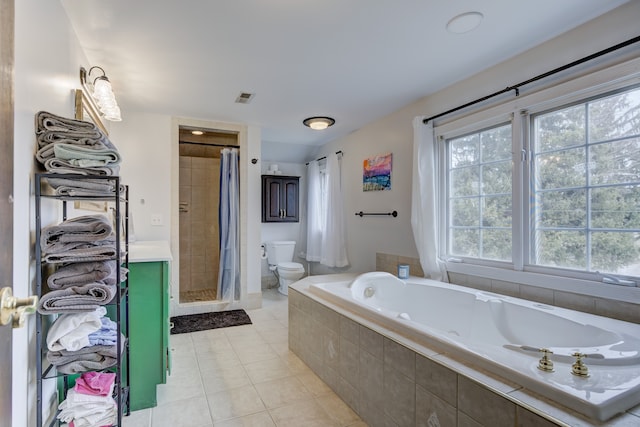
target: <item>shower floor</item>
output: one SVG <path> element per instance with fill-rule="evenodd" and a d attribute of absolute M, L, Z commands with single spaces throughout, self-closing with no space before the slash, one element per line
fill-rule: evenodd
<path fill-rule="evenodd" d="M 180 303 L 184 303 L 206 301 L 212 301 L 216 300 L 216 291 L 213 289 L 199 289 L 201 290 L 181 291 L 179 297 Z"/>

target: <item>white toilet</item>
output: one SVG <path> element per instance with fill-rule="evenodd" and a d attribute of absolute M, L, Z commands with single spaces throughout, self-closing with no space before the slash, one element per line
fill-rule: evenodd
<path fill-rule="evenodd" d="M 279 278 L 279 286 L 278 290 L 281 294 L 288 295 L 288 285 L 302 278 L 305 272 L 303 265 L 299 263 L 293 262 L 292 263 L 296 241 L 271 241 L 265 243 L 269 268 L 272 271 L 276 271 Z"/>

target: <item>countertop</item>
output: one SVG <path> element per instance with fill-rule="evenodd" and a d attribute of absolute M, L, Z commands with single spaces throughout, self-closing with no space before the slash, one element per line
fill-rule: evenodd
<path fill-rule="evenodd" d="M 171 261 L 172 257 L 170 247 L 168 241 L 138 241 L 129 243 L 129 263 L 162 261 Z"/>

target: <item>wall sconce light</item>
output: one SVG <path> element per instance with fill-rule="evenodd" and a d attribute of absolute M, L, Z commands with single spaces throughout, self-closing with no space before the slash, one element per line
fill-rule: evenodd
<path fill-rule="evenodd" d="M 317 116 L 315 117 L 311 117 L 303 120 L 303 124 L 315 130 L 323 130 L 335 124 L 335 120 L 333 118 L 321 116 Z"/>
<path fill-rule="evenodd" d="M 80 81 L 85 91 L 90 95 L 92 100 L 105 119 L 111 121 L 122 121 L 121 113 L 111 86 L 111 84 L 104 70 L 98 66 L 93 66 L 87 72 L 82 66 L 80 69 Z M 90 83 L 86 83 L 94 70 L 102 71 L 102 75 L 98 76 Z"/>

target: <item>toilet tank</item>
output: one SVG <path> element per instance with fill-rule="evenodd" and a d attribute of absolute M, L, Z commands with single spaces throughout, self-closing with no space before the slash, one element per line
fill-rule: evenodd
<path fill-rule="evenodd" d="M 268 264 L 272 265 L 276 265 L 282 262 L 292 262 L 295 248 L 296 241 L 271 241 L 265 243 L 267 254 Z"/>

